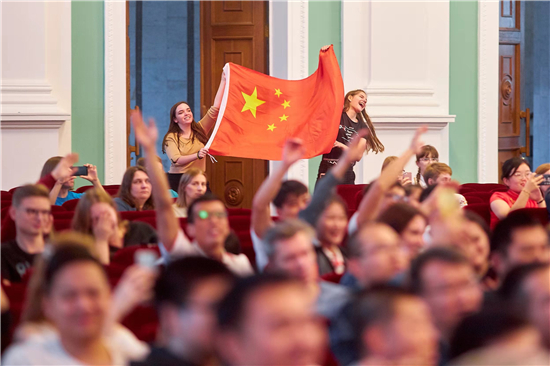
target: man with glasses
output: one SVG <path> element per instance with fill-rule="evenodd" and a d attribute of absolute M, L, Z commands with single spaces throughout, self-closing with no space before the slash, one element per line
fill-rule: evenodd
<path fill-rule="evenodd" d="M 34 257 L 43 252 L 45 243 L 43 236 L 49 234 L 53 221 L 48 189 L 41 185 L 26 185 L 17 189 L 13 195 L 12 204 L 9 210 L 9 214 L 15 223 L 16 229 L 16 239 L 1 244 L 1 271 L 2 279 L 12 282 L 20 282 L 27 271 L 33 265 Z"/>

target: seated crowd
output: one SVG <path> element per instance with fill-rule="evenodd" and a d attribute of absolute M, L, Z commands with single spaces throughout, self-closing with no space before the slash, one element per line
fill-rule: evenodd
<path fill-rule="evenodd" d="M 550 171 L 548 163 L 532 174 L 528 162 L 518 157 L 503 164 L 502 185 L 488 195 L 489 218 L 476 214 L 467 189 L 452 180 L 452 168 L 438 161 L 438 150 L 421 142 L 427 128 L 419 128 L 409 146 L 400 156 L 387 158 L 378 178 L 354 192 L 358 198 L 356 210 L 336 192 L 350 167 L 362 158 L 364 131 L 353 138 L 336 164 L 320 179 L 312 195 L 300 181 L 283 180 L 290 167 L 305 155 L 301 140 L 289 139 L 283 147 L 282 161 L 255 193 L 251 211 L 233 211 L 208 190 L 207 175 L 198 167 L 167 175 L 159 161 L 156 149 L 158 133 L 154 123 L 145 124 L 139 112 L 132 113 L 132 125 L 145 157 L 126 171 L 115 198 L 98 180 L 96 167 L 89 164 L 83 177 L 94 185 L 81 193 L 73 192 L 76 154 L 51 158 L 45 163 L 39 182 L 17 188 L 2 223 L 1 265 L 2 287 L 2 364 L 7 365 L 362 365 L 550 365 L 550 246 L 547 228 L 528 208 L 544 208 L 549 201 L 543 175 Z M 54 212 L 51 207 L 65 205 L 73 198 L 79 201 L 70 212 Z M 403 170 L 414 156 L 419 170 L 416 178 Z M 60 220 L 71 220 L 65 230 L 55 230 Z"/>

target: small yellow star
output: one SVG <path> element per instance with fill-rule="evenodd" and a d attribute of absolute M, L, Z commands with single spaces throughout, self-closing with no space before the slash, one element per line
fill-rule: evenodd
<path fill-rule="evenodd" d="M 265 101 L 259 100 L 257 97 L 257 89 L 255 86 L 255 88 L 251 95 L 248 95 L 243 92 L 242 93 L 245 103 L 241 112 L 245 112 L 246 110 L 250 110 L 255 119 L 256 117 L 256 108 L 261 105 L 265 103 Z"/>
<path fill-rule="evenodd" d="M 274 131 L 275 127 L 276 128 L 275 124 L 271 124 L 273 125 L 268 125 L 268 126 L 267 130 L 272 131 Z"/>
<path fill-rule="evenodd" d="M 290 107 L 290 101 L 286 101 L 286 99 L 282 105 L 284 108 L 285 109 L 288 107 Z"/>
<path fill-rule="evenodd" d="M 280 119 L 280 121 L 287 121 L 288 115 L 287 117 L 284 113 L 283 116 L 279 117 Z"/>
<path fill-rule="evenodd" d="M 279 90 L 281 89 L 275 89 L 275 95 L 278 97 L 283 93 Z"/>

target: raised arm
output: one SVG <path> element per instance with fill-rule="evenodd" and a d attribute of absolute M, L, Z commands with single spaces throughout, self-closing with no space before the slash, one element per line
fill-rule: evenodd
<path fill-rule="evenodd" d="M 93 184 L 94 188 L 98 190 L 98 191 L 102 191 L 105 192 L 103 187 L 99 179 L 97 172 L 97 167 L 91 164 L 84 164 L 88 169 L 88 174 L 80 177 L 89 181 Z"/>
<path fill-rule="evenodd" d="M 208 134 L 213 127 L 216 121 L 218 109 L 220 108 L 226 83 L 226 78 L 225 73 L 226 72 L 222 71 L 221 79 L 214 101 L 212 108 L 208 112 L 202 120 L 201 118 L 201 124 L 205 132 Z"/>
<path fill-rule="evenodd" d="M 278 168 L 266 178 L 254 196 L 252 207 L 251 227 L 258 237 L 262 238 L 264 234 L 273 224 L 270 213 L 270 204 L 277 194 L 280 188 L 283 179 L 290 166 L 302 158 L 305 152 L 301 139 L 290 138 L 286 142 L 283 151 L 282 161 Z"/>
<path fill-rule="evenodd" d="M 397 180 L 397 178 L 404 168 L 407 163 L 419 150 L 425 144 L 421 141 L 421 137 L 427 130 L 426 125 L 418 128 L 412 140 L 409 148 L 397 159 L 392 162 L 386 167 L 362 200 L 358 208 L 357 215 L 357 226 L 360 227 L 369 221 L 374 220 L 377 216 L 379 212 L 379 207 L 384 195 Z"/>
<path fill-rule="evenodd" d="M 146 159 L 146 166 L 152 186 L 152 191 L 156 212 L 157 230 L 160 242 L 164 245 L 166 249 L 170 252 L 175 244 L 179 229 L 179 222 L 172 208 L 172 199 L 169 193 L 169 185 L 166 176 L 161 167 L 156 160 L 156 143 L 158 136 L 158 131 L 153 119 L 149 119 L 149 127 L 145 124 L 139 111 L 133 111 L 131 115 L 131 119 L 134 129 L 136 138 L 144 150 Z"/>

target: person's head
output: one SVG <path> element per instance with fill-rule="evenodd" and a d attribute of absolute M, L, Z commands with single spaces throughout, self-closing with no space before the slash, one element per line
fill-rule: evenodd
<path fill-rule="evenodd" d="M 383 171 L 389 164 L 398 159 L 398 157 L 396 156 L 389 156 L 385 158 L 382 165 L 381 171 Z"/>
<path fill-rule="evenodd" d="M 224 243 L 230 231 L 227 212 L 226 208 L 222 200 L 216 196 L 210 193 L 206 193 L 193 201 L 188 209 L 188 223 L 187 228 L 190 235 L 194 238 L 201 249 L 209 256 L 215 255 L 216 256 L 223 252 Z"/>
<path fill-rule="evenodd" d="M 154 209 L 153 199 L 151 194 L 152 192 L 152 188 L 147 171 L 142 167 L 134 166 L 128 168 L 124 174 L 117 196 L 133 207 L 142 210 L 149 210 Z"/>
<path fill-rule="evenodd" d="M 367 151 L 370 150 L 376 153 L 384 151 L 384 145 L 379 140 L 371 120 L 366 111 L 367 96 L 364 90 L 359 89 L 350 91 L 345 95 L 344 102 L 343 112 L 348 112 L 350 109 L 357 114 L 357 118 L 365 123 L 370 133 L 365 137 L 367 141 Z"/>
<path fill-rule="evenodd" d="M 380 212 L 384 211 L 392 205 L 405 199 L 406 194 L 405 189 L 399 182 L 395 182 L 385 193 L 383 198 L 380 204 Z M 374 181 L 365 187 L 363 191 L 363 196 L 365 196 L 373 185 Z"/>
<path fill-rule="evenodd" d="M 316 229 L 317 237 L 321 243 L 321 245 L 326 245 L 330 246 L 337 245 L 341 245 L 346 234 L 348 221 L 347 210 L 347 205 L 338 194 L 334 194 L 327 200 L 326 205 L 316 224 Z"/>
<path fill-rule="evenodd" d="M 201 362 L 212 354 L 216 321 L 216 312 L 218 303 L 230 289 L 235 280 L 234 276 L 223 263 L 203 257 L 188 257 L 171 261 L 157 280 L 154 289 L 156 305 L 158 312 L 160 327 L 167 347 L 172 351 L 183 356 L 190 361 Z"/>
<path fill-rule="evenodd" d="M 524 188 L 527 182 L 530 178 L 531 172 L 531 168 L 528 162 L 521 157 L 514 157 L 504 162 L 502 166 L 501 178 L 504 184 L 511 190 L 518 193 Z"/>
<path fill-rule="evenodd" d="M 439 154 L 437 150 L 434 146 L 428 145 L 423 145 L 421 150 L 416 156 L 416 164 L 419 169 L 417 175 L 417 180 L 420 181 L 420 176 L 424 174 L 426 168 L 432 163 L 439 161 Z"/>
<path fill-rule="evenodd" d="M 467 258 L 460 253 L 447 248 L 433 248 L 422 253 L 411 263 L 410 278 L 411 289 L 425 299 L 429 306 L 435 323 L 444 338 L 448 339 L 456 326 L 465 316 L 478 311 L 482 303 L 482 291 L 473 268 Z"/>
<path fill-rule="evenodd" d="M 438 337 L 427 305 L 421 298 L 401 288 L 382 286 L 378 286 L 361 293 L 355 299 L 352 306 L 352 321 L 356 343 L 362 357 L 369 357 L 393 364 L 433 365 L 437 364 L 437 357 Z"/>
<path fill-rule="evenodd" d="M 517 352 L 525 351 L 524 347 L 527 346 L 529 351 L 537 353 L 540 349 L 540 337 L 535 330 L 521 314 L 517 313 L 506 307 L 488 307 L 476 314 L 470 315 L 463 319 L 457 327 L 451 339 L 450 346 L 450 358 L 455 359 L 468 353 L 477 352 L 485 348 L 489 347 L 498 352 L 498 350 L 506 352 L 512 349 Z M 503 363 L 497 362 L 491 364 L 498 365 Z"/>
<path fill-rule="evenodd" d="M 411 259 L 417 256 L 424 247 L 424 242 L 423 237 L 425 229 L 427 225 L 427 220 L 419 210 L 408 204 L 402 203 L 397 203 L 390 206 L 379 216 L 378 221 L 386 224 L 393 228 L 401 238 L 401 243 L 407 251 Z"/>
<path fill-rule="evenodd" d="M 51 206 L 48 189 L 41 185 L 24 185 L 15 191 L 12 198 L 12 205 L 9 210 L 10 215 L 15 223 L 17 232 L 24 235 L 30 235 L 32 236 L 45 234 L 45 231 L 52 219 L 51 210 Z"/>
<path fill-rule="evenodd" d="M 362 227 L 349 238 L 348 243 L 348 270 L 358 281 L 363 288 L 373 284 L 386 283 L 396 276 L 399 273 L 407 269 L 409 261 L 406 253 L 401 246 L 399 237 L 393 229 L 386 224 L 378 223 L 371 223 Z"/>
<path fill-rule="evenodd" d="M 535 171 L 536 174 L 541 175 L 550 174 L 550 163 L 543 163 L 545 164 L 541 164 Z M 550 186 L 546 185 L 540 185 L 540 189 L 544 197 L 547 191 Z"/>
<path fill-rule="evenodd" d="M 242 280 L 223 298 L 218 311 L 218 325 L 219 331 L 218 350 L 225 365 L 308 365 L 321 364 L 324 354 L 324 346 L 326 339 L 326 332 L 320 321 L 315 315 L 313 299 L 301 281 L 278 275 L 269 274 L 250 277 Z"/>
<path fill-rule="evenodd" d="M 136 166 L 146 169 L 146 158 L 144 157 L 140 157 L 136 162 Z M 155 158 L 152 159 L 158 163 L 161 168 L 161 170 L 164 170 L 164 167 L 162 163 L 162 159 L 158 156 L 157 155 L 155 160 Z"/>
<path fill-rule="evenodd" d="M 465 234 L 464 240 L 461 240 L 461 246 L 460 248 L 471 263 L 479 277 L 481 278 L 486 274 L 489 267 L 490 241 L 490 231 L 486 221 L 473 211 L 464 210 L 463 230 Z"/>
<path fill-rule="evenodd" d="M 491 240 L 491 257 L 492 263 L 501 280 L 511 268 L 518 265 L 539 262 L 546 262 L 549 260 L 550 252 L 548 233 L 539 221 L 528 215 L 516 212 L 511 212 L 508 216 L 499 222 L 495 228 Z"/>
<path fill-rule="evenodd" d="M 313 245 L 314 231 L 308 224 L 296 219 L 280 221 L 267 231 L 263 239 L 266 246 L 269 262 L 266 270 L 281 273 L 303 281 L 307 283 L 317 282 L 319 278 L 318 267 L 315 250 Z"/>
<path fill-rule="evenodd" d="M 180 179 L 178 187 L 178 196 L 176 203 L 178 207 L 188 207 L 192 201 L 201 196 L 206 192 L 207 186 L 207 178 L 205 172 L 197 168 L 192 168 L 187 171 L 183 173 Z"/>
<path fill-rule="evenodd" d="M 452 178 L 452 169 L 448 165 L 444 163 L 434 162 L 425 168 L 423 175 L 425 183 L 429 186 L 450 182 Z"/>
<path fill-rule="evenodd" d="M 52 172 L 57 166 L 63 157 L 59 156 L 49 158 L 44 164 L 39 178 L 43 178 L 48 175 L 52 173 Z M 71 190 L 74 188 L 74 184 L 75 176 L 71 175 L 62 182 L 62 188 Z"/>
<path fill-rule="evenodd" d="M 550 265 L 547 263 L 533 263 L 515 267 L 506 276 L 499 290 L 499 293 L 502 299 L 512 305 L 517 312 L 526 316 L 533 326 L 537 328 L 542 337 L 545 346 L 550 349 Z"/>
<path fill-rule="evenodd" d="M 306 208 L 310 200 L 310 195 L 307 186 L 300 182 L 295 180 L 288 180 L 283 182 L 277 194 L 273 200 L 273 203 L 276 209 L 278 217 L 282 220 L 293 218 L 297 218 L 300 211 Z"/>
<path fill-rule="evenodd" d="M 201 143 L 206 144 L 208 139 L 204 130 L 201 125 L 195 122 L 191 108 L 188 103 L 184 101 L 180 101 L 173 105 L 170 110 L 170 121 L 168 130 L 163 139 L 162 148 L 162 152 L 166 153 L 165 146 L 166 148 L 167 139 L 170 135 L 175 134 L 178 148 L 180 143 L 180 135 L 183 131 L 187 131 L 190 126 L 191 132 L 190 138 L 193 142 L 196 137 Z"/>
<path fill-rule="evenodd" d="M 54 324 L 60 335 L 61 339 L 76 342 L 82 345 L 96 341 L 102 337 L 105 322 L 108 315 L 110 304 L 110 285 L 103 266 L 84 246 L 76 245 L 68 245 L 57 248 L 48 261 L 44 275 L 44 291 L 43 309 L 47 319 Z"/>
<path fill-rule="evenodd" d="M 408 199 L 408 203 L 412 206 L 418 208 L 420 207 L 420 198 L 423 192 L 423 188 L 419 185 L 415 184 L 411 184 L 404 187 L 406 196 Z"/>
<path fill-rule="evenodd" d="M 118 226 L 120 219 L 114 202 L 110 195 L 101 190 L 95 189 L 90 189 L 81 197 L 75 209 L 72 224 L 72 229 L 83 234 L 94 235 L 94 228 L 98 223 L 102 216 L 106 216 L 113 226 Z"/>

